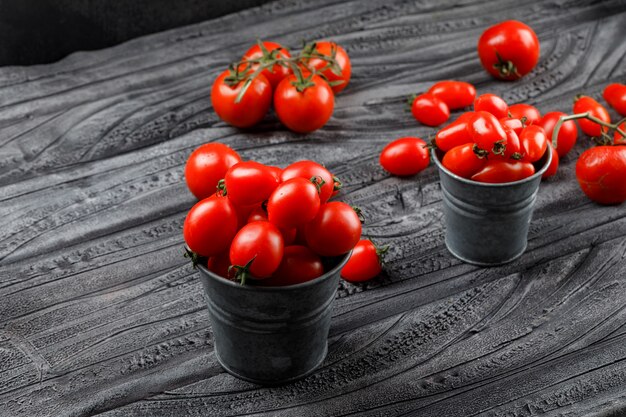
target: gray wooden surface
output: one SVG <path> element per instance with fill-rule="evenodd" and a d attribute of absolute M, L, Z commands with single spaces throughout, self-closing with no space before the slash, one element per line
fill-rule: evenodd
<path fill-rule="evenodd" d="M 362 2 L 283 0 L 256 9 L 140 39 L 103 51 L 75 54 L 52 66 L 0 68 L 0 416 L 229 416 L 253 414 L 279 416 L 436 416 L 625 415 L 626 407 L 626 206 L 601 207 L 585 199 L 574 178 L 575 158 L 590 144 L 583 136 L 554 179 L 541 185 L 527 252 L 521 259 L 503 267 L 483 269 L 459 263 L 444 249 L 440 191 L 434 166 L 410 180 L 390 177 L 377 164 L 378 153 L 389 140 L 404 135 L 431 136 L 435 130 L 418 125 L 404 109 L 405 96 L 447 77 L 473 82 L 480 92 L 499 92 L 508 102 L 527 101 L 544 111 L 570 111 L 573 96 L 581 91 L 598 97 L 607 82 L 626 80 L 626 3 L 622 1 L 414 1 Z M 199 143 L 222 140 L 240 151 L 243 157 L 280 165 L 305 156 L 327 164 L 347 185 L 342 198 L 363 208 L 368 218 L 365 234 L 391 247 L 385 275 L 363 286 L 341 285 L 334 308 L 329 355 L 322 368 L 305 380 L 279 388 L 262 388 L 234 379 L 219 368 L 212 353 L 211 329 L 197 274 L 182 256 L 182 222 L 194 200 L 184 185 L 183 168 L 187 156 Z M 217 120 L 209 104 L 210 83 L 227 63 L 237 58 L 257 36 L 297 46 L 301 39 L 333 38 L 347 48 L 353 61 L 353 82 L 338 98 L 334 115 L 326 127 L 305 137 L 288 132 L 271 115 L 254 131 L 238 131 Z M 531 24 L 542 44 L 540 64 L 531 75 L 516 83 L 496 82 L 481 69 L 475 51 L 476 39 L 487 25 L 513 17 Z"/>

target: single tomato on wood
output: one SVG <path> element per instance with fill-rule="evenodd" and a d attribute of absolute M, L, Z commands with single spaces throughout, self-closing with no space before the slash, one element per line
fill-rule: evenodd
<path fill-rule="evenodd" d="M 354 248 L 350 258 L 341 271 L 341 277 L 348 282 L 363 282 L 374 278 L 382 272 L 383 257 L 388 248 L 378 248 L 371 240 L 365 239 L 359 241 Z"/>
<path fill-rule="evenodd" d="M 576 164 L 576 176 L 580 186 L 584 193 L 592 200 L 598 203 L 607 205 L 614 204 L 620 204 L 626 201 L 626 146 L 619 145 L 617 146 L 598 146 L 588 149 L 581 154 Z"/>
<path fill-rule="evenodd" d="M 445 102 L 433 95 L 427 93 L 416 96 L 412 102 L 411 111 L 415 119 L 421 123 L 428 126 L 437 126 L 442 124 L 448 120 L 450 116 L 450 112 Z"/>
<path fill-rule="evenodd" d="M 409 137 L 397 139 L 386 145 L 381 154 L 379 160 L 382 167 L 393 175 L 402 176 L 414 175 L 422 171 L 429 165 L 430 159 L 426 142 L 419 138 Z"/>

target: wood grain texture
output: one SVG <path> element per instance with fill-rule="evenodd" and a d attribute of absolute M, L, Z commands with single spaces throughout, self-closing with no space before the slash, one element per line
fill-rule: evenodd
<path fill-rule="evenodd" d="M 404 109 L 405 96 L 441 79 L 455 78 L 473 82 L 480 92 L 498 92 L 510 103 L 526 101 L 543 111 L 570 111 L 572 97 L 581 91 L 598 98 L 607 82 L 626 80 L 626 2 L 572 0 L 479 2 L 475 0 L 347 1 L 280 0 L 264 6 L 197 25 L 145 37 L 99 52 L 77 53 L 54 65 L 0 68 L 0 416 L 300 416 L 616 416 L 626 414 L 626 214 L 625 206 L 600 207 L 585 198 L 573 177 L 576 158 L 590 143 L 583 136 L 555 178 L 541 185 L 526 254 L 511 264 L 486 270 L 461 263 L 446 252 L 438 176 L 433 166 L 412 179 L 392 178 L 377 165 L 378 153 L 390 139 L 406 135 L 433 136 L 435 129 L 419 126 Z M 342 282 L 334 306 L 329 355 L 322 368 L 304 380 L 279 388 L 262 388 L 236 379 L 223 372 L 213 356 L 211 329 L 198 276 L 182 256 L 182 222 L 194 200 L 183 183 L 183 164 L 194 147 L 209 141 L 227 142 L 245 157 L 280 166 L 305 156 L 324 163 L 347 184 L 342 198 L 363 208 L 367 218 L 365 234 L 391 247 L 384 275 L 360 287 Z M 338 98 L 334 115 L 325 128 L 304 137 L 287 131 L 270 115 L 253 131 L 239 131 L 220 122 L 210 107 L 209 88 L 213 78 L 258 36 L 295 46 L 303 39 L 333 38 L 347 48 L 353 63 L 353 81 Z M 497 82 L 486 75 L 476 58 L 475 41 L 486 26 L 508 18 L 523 20 L 537 31 L 542 47 L 540 63 L 530 75 L 515 83 Z"/>

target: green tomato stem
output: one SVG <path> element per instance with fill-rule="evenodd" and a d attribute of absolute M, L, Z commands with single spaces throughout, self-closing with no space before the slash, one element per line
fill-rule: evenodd
<path fill-rule="evenodd" d="M 553 129 L 552 142 L 553 147 L 556 149 L 557 145 L 558 134 L 563 124 L 567 121 L 581 119 L 587 119 L 592 121 L 600 125 L 616 131 L 625 138 L 626 136 L 626 132 L 622 131 L 618 126 L 626 120 L 626 118 L 622 119 L 616 124 L 608 123 L 594 116 L 590 112 L 586 112 L 582 113 L 565 116 L 560 117 L 559 120 Z"/>

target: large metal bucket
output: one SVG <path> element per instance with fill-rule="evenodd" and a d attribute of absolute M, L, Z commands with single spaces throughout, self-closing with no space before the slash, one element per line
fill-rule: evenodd
<path fill-rule="evenodd" d="M 201 281 L 205 289 L 214 338 L 214 348 L 217 359 L 226 371 L 239 378 L 264 385 L 276 385 L 290 382 L 306 376 L 321 364 L 327 354 L 327 339 L 330 325 L 331 307 L 337 290 L 341 269 L 349 258 L 349 253 L 339 259 L 330 270 L 320 277 L 300 284 L 280 287 L 265 287 L 258 285 L 241 285 L 218 276 L 202 265 L 198 265 Z"/>
<path fill-rule="evenodd" d="M 432 155 L 438 168 L 443 198 L 444 217 L 446 225 L 445 243 L 449 251 L 456 257 L 465 262 L 482 266 L 490 266 L 502 264 L 512 261 L 522 255 L 526 248 L 528 230 L 542 174 L 546 171 L 550 163 L 552 155 L 549 149 L 535 165 L 540 168 L 531 176 L 519 181 L 501 184 L 481 183 L 463 178 L 447 170 L 441 163 L 442 153 L 433 148 Z"/>

